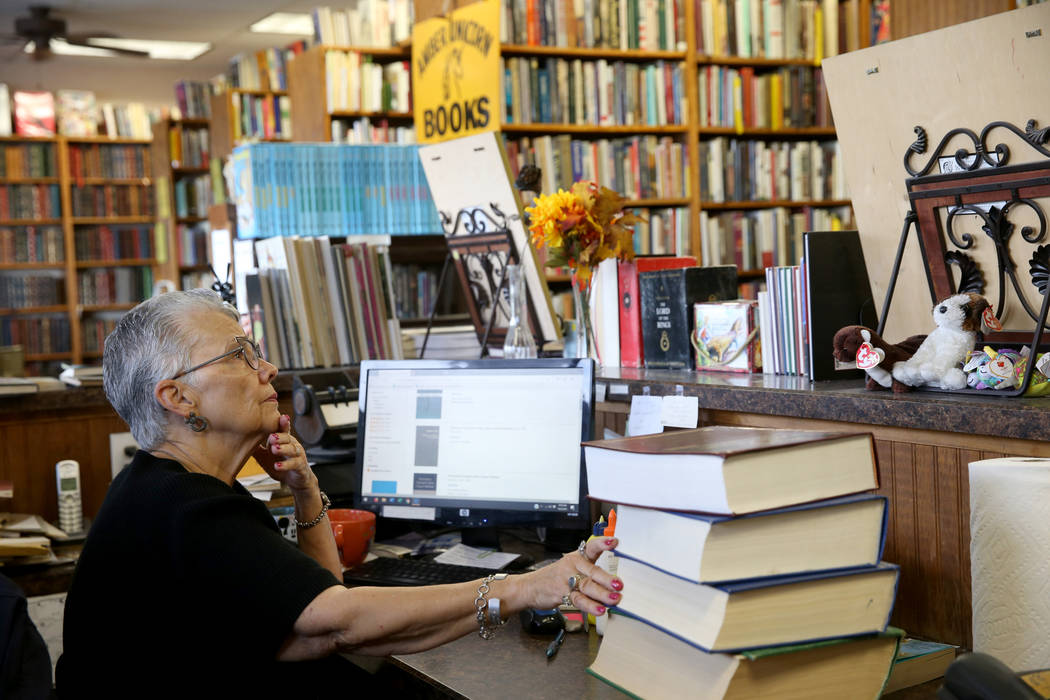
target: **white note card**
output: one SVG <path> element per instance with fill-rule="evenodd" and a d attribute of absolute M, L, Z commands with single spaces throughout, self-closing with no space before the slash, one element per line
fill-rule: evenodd
<path fill-rule="evenodd" d="M 652 434 L 663 432 L 663 425 L 661 421 L 662 407 L 662 399 L 658 396 L 634 395 L 632 399 L 630 412 L 627 425 L 627 435 L 631 436 Z"/>
<path fill-rule="evenodd" d="M 661 411 L 661 422 L 663 426 L 685 428 L 696 428 L 698 424 L 698 396 L 666 396 L 662 398 Z"/>

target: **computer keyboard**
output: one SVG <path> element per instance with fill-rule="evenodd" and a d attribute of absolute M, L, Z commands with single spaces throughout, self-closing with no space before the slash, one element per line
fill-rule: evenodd
<path fill-rule="evenodd" d="M 420 559 L 380 557 L 358 565 L 344 572 L 344 584 L 349 585 L 394 586 L 413 586 L 463 582 L 483 578 L 494 572 L 490 569 L 441 563 Z"/>

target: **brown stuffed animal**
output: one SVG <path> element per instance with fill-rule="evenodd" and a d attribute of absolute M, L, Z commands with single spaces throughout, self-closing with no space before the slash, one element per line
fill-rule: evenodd
<path fill-rule="evenodd" d="M 884 355 L 879 364 L 867 370 L 866 389 L 871 390 L 890 388 L 897 393 L 911 391 L 911 387 L 892 378 L 891 371 L 894 364 L 911 358 L 926 337 L 925 335 L 914 335 L 897 344 L 890 345 L 874 331 L 863 326 L 854 325 L 842 328 L 835 335 L 833 341 L 833 355 L 839 362 L 852 362 L 856 359 L 857 353 L 863 343 L 869 343 L 874 348 L 881 350 Z"/>

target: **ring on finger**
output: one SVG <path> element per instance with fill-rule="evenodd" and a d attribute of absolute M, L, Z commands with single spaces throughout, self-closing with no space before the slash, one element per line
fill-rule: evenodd
<path fill-rule="evenodd" d="M 570 593 L 562 596 L 562 604 L 566 606 L 572 606 L 571 597 L 571 590 Z"/>
<path fill-rule="evenodd" d="M 581 540 L 581 541 L 576 551 L 582 556 L 589 559 L 586 554 L 586 544 L 587 544 L 586 540 Z"/>

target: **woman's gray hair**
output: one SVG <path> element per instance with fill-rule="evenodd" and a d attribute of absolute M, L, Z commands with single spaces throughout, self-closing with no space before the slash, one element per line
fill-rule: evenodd
<path fill-rule="evenodd" d="M 193 342 L 187 316 L 194 313 L 207 312 L 224 313 L 239 321 L 238 313 L 214 292 L 207 289 L 194 289 L 186 291 L 165 293 L 142 302 L 123 316 L 105 340 L 103 359 L 103 383 L 106 396 L 118 414 L 130 427 L 133 437 L 142 449 L 151 450 L 166 440 L 167 412 L 154 397 L 154 388 L 158 381 L 170 378 L 190 365 L 190 349 Z M 193 378 L 186 378 L 185 382 L 193 384 Z"/>

